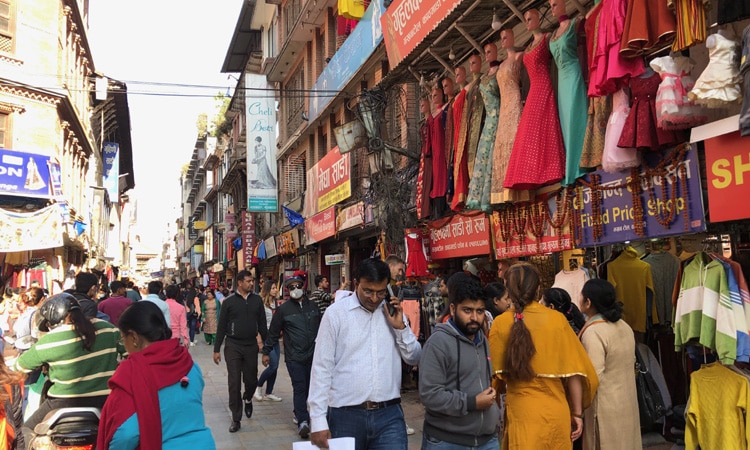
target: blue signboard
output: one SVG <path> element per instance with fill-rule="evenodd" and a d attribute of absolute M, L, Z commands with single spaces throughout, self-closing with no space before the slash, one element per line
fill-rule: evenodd
<path fill-rule="evenodd" d="M 49 164 L 50 156 L 42 155 L 4 149 L 0 148 L 0 195 L 10 195 L 28 197 L 46 198 L 51 196 L 51 185 Z"/>
<path fill-rule="evenodd" d="M 115 203 L 119 203 L 119 144 L 110 142 L 104 142 L 102 152 L 103 164 L 104 186 L 108 193 L 111 202 Z"/>
<path fill-rule="evenodd" d="M 383 39 L 383 33 L 380 19 L 385 10 L 382 0 L 373 0 L 367 10 L 350 35 L 330 60 L 313 87 L 310 100 L 308 117 L 312 122 L 332 100 L 335 94 L 343 89 L 357 71 L 366 61 Z"/>

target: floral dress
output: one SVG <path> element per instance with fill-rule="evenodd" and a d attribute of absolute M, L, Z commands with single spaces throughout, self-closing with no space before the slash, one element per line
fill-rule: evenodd
<path fill-rule="evenodd" d="M 466 203 L 467 209 L 480 209 L 488 212 L 490 208 L 490 196 L 492 172 L 492 157 L 498 124 L 498 119 L 500 103 L 500 95 L 495 74 L 483 76 L 478 88 L 482 96 L 486 115 L 477 148 L 473 170 L 469 185 L 469 193 Z"/>

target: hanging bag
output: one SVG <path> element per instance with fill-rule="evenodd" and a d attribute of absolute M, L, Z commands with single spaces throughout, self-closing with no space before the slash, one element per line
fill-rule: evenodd
<path fill-rule="evenodd" d="M 637 349 L 636 350 L 636 365 L 635 370 L 636 374 L 636 385 L 640 417 L 640 423 L 642 428 L 649 427 L 656 422 L 662 417 L 666 415 L 666 410 L 660 390 L 651 373 Z"/>

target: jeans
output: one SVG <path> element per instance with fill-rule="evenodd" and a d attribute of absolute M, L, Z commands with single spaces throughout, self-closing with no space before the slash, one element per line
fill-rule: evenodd
<path fill-rule="evenodd" d="M 224 350 L 224 355 L 226 362 L 228 377 L 229 406 L 232 416 L 232 421 L 240 421 L 242 417 L 242 400 L 251 401 L 257 385 L 258 347 L 254 339 L 246 345 L 243 345 L 227 340 Z M 244 381 L 245 392 L 243 397 L 241 390 Z"/>
<path fill-rule="evenodd" d="M 376 410 L 370 410 L 350 408 L 329 408 L 328 415 L 328 423 L 332 438 L 345 437 L 355 437 L 355 450 L 407 450 L 408 446 L 403 410 L 400 404 Z M 497 450 L 497 443 L 494 450 Z"/>
<path fill-rule="evenodd" d="M 262 387 L 267 382 L 265 393 L 267 395 L 272 393 L 276 381 L 280 356 L 280 344 L 277 342 L 269 354 L 270 361 L 269 366 L 265 368 L 258 380 L 257 386 Z"/>
<path fill-rule="evenodd" d="M 309 424 L 310 417 L 307 408 L 307 398 L 309 393 L 311 369 L 312 365 L 312 360 L 305 362 L 301 362 L 286 360 L 286 364 L 293 388 L 293 396 L 294 414 L 299 424 L 306 420 Z"/>
<path fill-rule="evenodd" d="M 474 446 L 465 446 L 444 441 L 441 441 L 423 432 L 423 436 L 421 449 L 424 450 L 497 450 L 499 447 L 499 442 L 497 437 L 494 437 L 482 445 Z"/>
<path fill-rule="evenodd" d="M 197 318 L 191 314 L 187 314 L 187 324 L 189 335 L 190 343 L 194 342 L 195 332 L 196 328 Z"/>

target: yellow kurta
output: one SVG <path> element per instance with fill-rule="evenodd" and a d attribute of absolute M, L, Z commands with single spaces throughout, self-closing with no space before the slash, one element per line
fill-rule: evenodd
<path fill-rule="evenodd" d="M 637 251 L 631 247 L 627 247 L 615 260 L 607 264 L 607 279 L 615 288 L 617 301 L 623 302 L 623 320 L 630 325 L 633 331 L 646 332 L 646 293 L 649 289 L 653 295 L 654 289 L 651 266 L 647 263 L 639 259 Z M 652 323 L 658 323 L 655 298 L 652 302 Z"/>
<path fill-rule="evenodd" d="M 594 397 L 598 383 L 597 375 L 584 349 L 564 316 L 560 313 L 533 302 L 524 309 L 524 323 L 531 333 L 536 352 L 531 361 L 532 369 L 537 376 L 529 382 L 509 381 L 506 386 L 506 414 L 502 449 L 528 449 L 533 448 L 556 449 L 572 449 L 570 410 L 566 397 L 564 378 L 576 375 L 583 376 L 583 408 L 588 407 Z M 495 318 L 489 336 L 490 350 L 495 376 L 503 380 L 507 347 L 511 327 L 514 321 L 513 309 Z"/>

